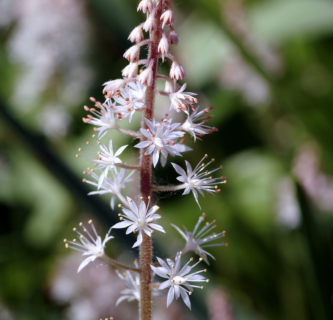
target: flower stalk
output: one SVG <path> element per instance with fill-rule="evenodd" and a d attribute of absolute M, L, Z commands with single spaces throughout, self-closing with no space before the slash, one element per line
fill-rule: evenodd
<path fill-rule="evenodd" d="M 114 210 L 116 201 L 120 201 L 124 206 L 118 205 L 122 212 L 117 214 L 120 221 L 112 226 L 103 241 L 91 223 L 92 233 L 83 226 L 83 233 L 78 232 L 80 242 L 65 240 L 65 246 L 82 252 L 83 256 L 88 256 L 79 266 L 79 271 L 97 259 L 102 259 L 111 265 L 126 271 L 118 274 L 127 288 L 121 291 L 122 296 L 117 300 L 117 304 L 123 301 L 138 301 L 139 307 L 138 316 L 140 320 L 152 320 L 152 296 L 167 295 L 167 307 L 176 299 L 181 298 L 186 305 L 191 308 L 190 296 L 195 288 L 204 288 L 192 283 L 209 281 L 199 274 L 207 270 L 192 271 L 201 260 L 209 265 L 208 256 L 215 259 L 205 248 L 226 245 L 222 243 L 206 244 L 224 236 L 224 232 L 208 235 L 215 227 L 215 221 L 207 224 L 199 231 L 199 226 L 203 220 L 203 215 L 192 232 L 184 231 L 173 225 L 186 242 L 183 252 L 179 251 L 173 258 L 157 259 L 159 263 L 153 263 L 152 244 L 154 230 L 166 233 L 163 227 L 155 222 L 163 217 L 158 213 L 157 196 L 159 192 L 172 192 L 184 189 L 183 194 L 192 193 L 201 210 L 197 195 L 220 193 L 218 185 L 227 183 L 225 176 L 213 177 L 216 171 L 223 167 L 207 170 L 207 166 L 216 160 L 206 161 L 206 154 L 193 170 L 189 162 L 185 161 L 186 171 L 176 163 L 171 163 L 178 176 L 179 185 L 153 185 L 153 169 L 160 164 L 164 167 L 169 157 L 182 157 L 182 153 L 193 150 L 184 144 L 184 135 L 190 136 L 195 142 L 218 129 L 207 124 L 211 116 L 207 114 L 213 107 L 200 109 L 195 93 L 185 91 L 187 85 L 177 83 L 185 78 L 185 71 L 174 55 L 170 54 L 171 46 L 178 44 L 178 37 L 173 25 L 174 18 L 170 0 L 142 0 L 137 7 L 146 15 L 146 21 L 134 28 L 128 39 L 134 43 L 123 55 L 130 63 L 122 71 L 123 78 L 105 82 L 103 92 L 106 101 L 102 104 L 94 98 L 89 99 L 95 104 L 92 109 L 84 105 L 84 110 L 90 113 L 82 121 L 94 126 L 96 144 L 85 143 L 94 150 L 79 150 L 77 157 L 82 157 L 92 162 L 94 168 L 88 168 L 83 172 L 86 176 L 83 181 L 98 189 L 88 195 L 111 195 L 110 207 Z M 139 260 L 131 267 L 107 256 L 104 250 L 107 242 L 114 238 L 110 234 L 113 229 L 126 228 L 126 235 L 135 234 L 137 238 L 132 247 L 139 247 Z M 115 152 L 112 138 L 107 142 L 101 142 L 112 129 L 133 138 L 136 143 L 132 150 L 139 150 L 140 155 L 137 163 L 127 164 L 122 159 L 122 153 L 129 145 L 120 146 Z M 155 94 L 159 94 L 170 102 L 169 112 L 164 119 L 156 120 L 154 116 Z M 134 113 L 141 113 L 141 125 L 137 131 L 127 130 L 120 125 L 122 121 L 131 122 Z M 200 256 L 199 261 L 191 265 L 192 257 L 185 265 L 181 267 L 181 256 L 191 250 Z M 158 73 L 158 63 L 166 58 L 172 61 L 168 75 Z M 131 181 L 140 187 L 138 192 L 130 197 L 125 193 L 126 187 Z M 148 46 L 148 57 L 140 60 L 140 48 L 144 45 Z M 156 85 L 157 78 L 165 82 L 165 90 L 157 90 Z M 181 122 L 172 122 L 172 114 L 178 114 L 186 119 Z M 158 276 L 168 279 L 161 283 L 153 281 L 153 272 Z M 150 35 L 145 40 L 143 30 Z M 82 152 L 95 156 L 82 156 Z M 133 181 L 139 175 L 139 181 Z"/>

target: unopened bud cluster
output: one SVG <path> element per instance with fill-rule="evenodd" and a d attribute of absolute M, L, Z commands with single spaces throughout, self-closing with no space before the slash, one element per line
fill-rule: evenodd
<path fill-rule="evenodd" d="M 199 207 L 199 194 L 220 192 L 218 185 L 226 183 L 225 176 L 213 176 L 222 166 L 208 170 L 209 165 L 216 161 L 205 155 L 195 167 L 185 160 L 185 168 L 175 163 L 171 164 L 178 175 L 177 179 L 180 184 L 168 185 L 153 185 L 151 176 L 146 174 L 160 163 L 163 167 L 167 162 L 169 157 L 182 157 L 182 153 L 193 150 L 184 144 L 186 135 L 196 141 L 218 129 L 208 125 L 212 107 L 200 108 L 196 93 L 186 92 L 186 83 L 178 84 L 185 76 L 185 72 L 179 61 L 170 53 L 172 45 L 178 45 L 178 36 L 173 26 L 174 16 L 169 0 L 141 0 L 137 9 L 146 15 L 146 20 L 134 28 L 128 38 L 134 44 L 123 54 L 129 63 L 122 71 L 122 78 L 105 82 L 103 92 L 105 101 L 101 102 L 92 97 L 93 107 L 84 106 L 84 110 L 88 113 L 82 122 L 93 125 L 93 142 L 87 141 L 87 149 L 80 148 L 77 157 L 85 157 L 92 164 L 84 172 L 83 182 L 90 184 L 95 188 L 89 195 L 110 195 L 110 207 L 115 210 L 115 204 L 120 201 L 118 216 L 120 221 L 111 227 L 104 240 L 100 237 L 91 221 L 89 229 L 80 224 L 83 231 L 74 230 L 78 236 L 78 241 L 65 241 L 66 247 L 81 251 L 86 258 L 79 267 L 78 271 L 98 257 L 124 271 L 117 273 L 127 288 L 122 291 L 123 295 L 118 300 L 117 304 L 125 300 L 129 301 L 138 300 L 142 319 L 150 320 L 149 307 L 141 289 L 142 281 L 147 281 L 146 285 L 151 288 L 150 296 L 167 294 L 167 307 L 175 299 L 181 296 L 187 307 L 191 307 L 189 296 L 195 288 L 204 288 L 191 282 L 209 282 L 206 278 L 199 274 L 207 270 L 192 272 L 193 268 L 201 261 L 208 264 L 208 256 L 215 258 L 205 249 L 214 246 L 224 246 L 224 243 L 209 243 L 225 236 L 224 232 L 209 234 L 216 226 L 214 221 L 199 228 L 205 218 L 205 214 L 201 215 L 192 233 L 174 226 L 186 242 L 183 250 L 176 253 L 174 258 L 166 259 L 156 258 L 158 262 L 154 264 L 150 256 L 144 253 L 145 247 L 150 246 L 154 231 L 165 232 L 159 221 L 163 217 L 158 213 L 160 208 L 156 204 L 156 196 L 161 192 L 173 192 L 182 189 L 184 195 L 192 193 Z M 106 256 L 104 250 L 106 243 L 113 238 L 110 234 L 113 229 L 126 228 L 126 235 L 135 234 L 136 238 L 132 247 L 139 247 L 141 260 L 137 260 L 132 268 Z M 114 147 L 115 141 L 105 136 L 115 130 L 133 138 L 134 146 L 140 155 L 137 163 L 128 163 L 120 156 L 128 145 Z M 157 93 L 170 101 L 170 113 L 164 118 L 157 121 L 154 117 L 153 102 Z M 143 181 L 147 191 L 130 196 L 126 192 L 126 185 L 133 182 L 136 170 L 141 180 L 134 183 L 143 186 Z M 124 121 L 131 122 L 135 113 L 141 114 L 141 127 L 136 130 L 129 130 L 120 124 Z M 200 256 L 199 261 L 190 266 L 191 260 L 182 267 L 181 256 L 191 251 Z M 166 62 L 170 67 L 168 75 L 158 73 L 159 62 Z M 165 83 L 164 92 L 155 88 L 156 79 L 162 79 Z M 163 282 L 155 283 L 149 279 L 153 271 L 158 276 L 164 278 Z M 171 115 L 179 113 L 183 114 L 183 121 L 174 122 Z M 141 50 L 143 46 L 148 46 L 148 57 L 140 56 L 147 50 Z M 140 279 L 144 274 L 146 279 Z"/>

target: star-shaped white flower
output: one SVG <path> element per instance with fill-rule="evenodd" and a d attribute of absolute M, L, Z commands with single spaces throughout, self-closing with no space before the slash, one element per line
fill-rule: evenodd
<path fill-rule="evenodd" d="M 148 139 L 135 145 L 136 148 L 147 148 L 145 155 L 153 154 L 153 163 L 155 167 L 158 163 L 159 157 L 159 153 L 162 153 L 163 157 L 166 158 L 168 154 L 175 156 L 175 155 L 182 156 L 179 152 L 177 147 L 175 147 L 176 142 L 179 138 L 183 136 L 184 132 L 180 131 L 174 131 L 178 126 L 179 128 L 180 123 L 171 123 L 173 119 L 166 120 L 160 123 L 160 122 L 151 121 L 147 119 L 144 120 L 149 128 L 148 130 L 141 128 L 140 130 L 143 135 Z"/>
<path fill-rule="evenodd" d="M 186 242 L 185 248 L 182 251 L 184 255 L 187 252 L 192 251 L 199 255 L 209 266 L 207 255 L 208 255 L 215 260 L 214 256 L 202 248 L 221 246 L 226 246 L 226 243 L 206 244 L 212 241 L 216 240 L 225 236 L 225 231 L 217 234 L 214 233 L 208 236 L 206 235 L 216 227 L 215 220 L 209 223 L 208 222 L 198 231 L 200 224 L 204 221 L 205 215 L 204 213 L 199 219 L 193 231 L 189 232 L 184 226 L 185 232 L 183 232 L 178 226 L 171 224 L 182 236 Z"/>
<path fill-rule="evenodd" d="M 170 287 L 167 297 L 167 307 L 169 306 L 175 297 L 177 299 L 181 296 L 185 304 L 191 309 L 191 305 L 189 297 L 192 293 L 194 287 L 203 289 L 203 287 L 191 284 L 188 282 L 209 282 L 206 278 L 198 274 L 207 271 L 203 270 L 192 273 L 190 273 L 193 267 L 195 267 L 202 259 L 200 258 L 198 262 L 191 266 L 188 264 L 194 259 L 190 259 L 182 269 L 181 267 L 181 253 L 177 253 L 175 261 L 168 259 L 165 263 L 165 261 L 157 257 L 157 259 L 161 267 L 156 267 L 151 265 L 152 270 L 160 277 L 168 279 L 160 284 L 159 289 L 162 290 L 166 288 Z"/>
<path fill-rule="evenodd" d="M 70 248 L 78 251 L 83 252 L 82 256 L 88 256 L 80 265 L 77 272 L 79 272 L 89 263 L 95 260 L 95 259 L 104 255 L 104 249 L 106 244 L 109 240 L 113 238 L 113 236 L 110 236 L 111 228 L 106 235 L 102 243 L 101 237 L 97 233 L 91 219 L 88 223 L 89 223 L 93 231 L 93 235 L 86 229 L 82 223 L 79 223 L 83 230 L 83 233 L 81 233 L 74 228 L 73 230 L 76 231 L 79 236 L 78 237 L 81 243 L 76 242 L 76 238 L 72 241 L 64 240 L 66 248 Z"/>
<path fill-rule="evenodd" d="M 187 105 L 190 105 L 198 102 L 196 98 L 192 97 L 197 94 L 196 93 L 186 92 L 183 91 L 186 89 L 186 82 L 178 91 L 174 93 L 170 93 L 169 96 L 171 102 L 170 109 L 172 109 L 172 108 L 178 112 L 187 110 Z"/>
<path fill-rule="evenodd" d="M 114 210 L 115 201 L 117 197 L 122 198 L 121 190 L 125 188 L 126 184 L 133 181 L 131 178 L 135 170 L 131 171 L 125 178 L 126 169 L 121 168 L 118 174 L 112 169 L 111 174 L 112 178 L 105 178 L 102 184 L 99 189 L 100 190 L 89 192 L 88 195 L 93 195 L 97 194 L 102 195 L 111 193 L 110 207 Z M 89 176 L 93 178 L 96 182 L 85 179 L 82 181 L 97 187 L 98 187 L 98 182 L 100 178 L 95 172 L 88 171 Z M 84 175 L 86 172 L 84 170 Z"/>
<path fill-rule="evenodd" d="M 156 204 L 148 210 L 150 202 L 149 200 L 147 207 L 145 203 L 141 198 L 139 208 L 131 198 L 127 197 L 128 202 L 130 209 L 122 208 L 123 215 L 119 214 L 122 221 L 114 225 L 112 228 L 127 228 L 126 234 L 133 232 L 139 232 L 137 240 L 134 244 L 133 247 L 139 246 L 142 242 L 142 231 L 149 236 L 153 233 L 153 229 L 160 231 L 165 233 L 164 228 L 152 222 L 162 217 L 158 214 L 154 214 L 159 208 Z"/>
<path fill-rule="evenodd" d="M 114 129 L 118 128 L 114 114 L 114 112 L 110 107 L 110 102 L 109 104 L 110 99 L 107 99 L 106 103 L 104 104 L 98 103 L 97 101 L 95 107 L 97 108 L 92 108 L 84 107 L 86 111 L 90 111 L 94 116 L 88 115 L 87 118 L 83 118 L 83 122 L 88 123 L 95 126 L 95 131 L 98 131 L 98 138 L 100 139 L 104 137 L 108 130 Z"/>
<path fill-rule="evenodd" d="M 215 161 L 214 159 L 205 164 L 201 162 L 209 156 L 205 155 L 197 165 L 193 171 L 190 162 L 186 161 L 187 172 L 178 165 L 173 163 L 172 164 L 177 173 L 181 175 L 177 179 L 178 181 L 183 182 L 185 191 L 184 189 L 183 195 L 188 194 L 192 191 L 195 199 L 200 209 L 201 209 L 200 205 L 198 201 L 198 191 L 203 197 L 204 195 L 203 191 L 210 193 L 217 193 L 221 191 L 217 188 L 217 184 L 222 184 L 226 183 L 225 177 L 223 176 L 219 178 L 213 178 L 210 174 L 218 170 L 222 167 L 209 171 L 205 170 L 209 164 Z"/>
<path fill-rule="evenodd" d="M 130 85 L 130 82 L 126 87 L 119 90 L 118 94 L 113 96 L 114 103 L 113 110 L 114 113 L 117 113 L 117 119 L 127 119 L 129 123 L 130 123 L 135 112 L 142 109 L 144 105 L 144 102 L 135 97 L 140 95 L 139 91 L 134 90 L 133 87 L 140 90 L 137 85 Z"/>
<path fill-rule="evenodd" d="M 194 107 L 193 105 L 191 113 L 186 110 L 185 112 L 188 116 L 186 120 L 181 126 L 179 129 L 183 130 L 189 133 L 194 139 L 195 142 L 198 135 L 199 136 L 203 136 L 207 134 L 211 134 L 214 131 L 218 131 L 217 128 L 208 126 L 206 125 L 208 121 L 211 117 L 206 114 L 214 107 L 209 107 L 199 111 L 200 106 Z"/>
<path fill-rule="evenodd" d="M 120 279 L 122 279 L 124 283 L 127 288 L 122 290 L 121 291 L 122 296 L 120 296 L 116 302 L 116 306 L 120 304 L 122 301 L 126 300 L 129 302 L 136 300 L 139 301 L 140 299 L 140 277 L 139 273 L 133 273 L 127 270 L 122 274 L 117 270 L 116 269 L 117 275 L 118 275 Z M 136 263 L 135 261 L 135 266 L 138 270 L 139 266 L 137 262 Z"/>
<path fill-rule="evenodd" d="M 118 163 L 122 163 L 118 156 L 120 155 L 127 146 L 127 145 L 120 147 L 114 154 L 113 149 L 112 140 L 110 140 L 109 143 L 109 148 L 108 148 L 103 144 L 99 141 L 100 151 L 99 150 L 98 153 L 99 157 L 95 160 L 91 160 L 95 163 L 99 165 L 100 166 L 94 170 L 104 170 L 101 174 L 97 185 L 98 189 L 101 188 L 102 185 L 105 179 L 108 175 L 109 170 L 113 170 L 116 171 L 116 166 L 114 166 Z"/>

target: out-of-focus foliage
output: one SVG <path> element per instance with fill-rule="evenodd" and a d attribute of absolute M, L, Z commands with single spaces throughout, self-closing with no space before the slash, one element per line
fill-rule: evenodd
<path fill-rule="evenodd" d="M 217 220 L 217 231 L 226 229 L 229 248 L 218 247 L 211 250 L 217 261 L 211 261 L 210 282 L 203 292 L 195 293 L 198 313 L 188 314 L 177 304 L 166 312 L 163 298 L 156 298 L 156 319 L 176 319 L 181 312 L 186 319 L 253 320 L 269 319 L 294 320 L 328 320 L 333 318 L 332 308 L 333 154 L 333 82 L 333 3 L 328 0 L 190 0 L 173 2 L 175 13 L 175 27 L 179 35 L 179 45 L 172 50 L 183 65 L 187 74 L 188 90 L 198 92 L 201 106 L 214 105 L 212 123 L 219 131 L 195 143 L 195 151 L 183 154 L 193 165 L 206 153 L 224 166 L 223 174 L 229 179 L 219 195 L 200 198 L 200 203 L 207 216 L 207 221 Z M 75 158 L 76 151 L 92 134 L 92 128 L 82 123 L 83 112 L 82 105 L 89 103 L 90 95 L 102 100 L 101 84 L 108 80 L 118 78 L 126 64 L 123 53 L 131 44 L 126 39 L 132 28 L 141 22 L 142 16 L 136 12 L 136 2 L 128 0 L 52 0 L 2 0 L 0 4 L 0 201 L 1 213 L 0 236 L 0 319 L 94 319 L 112 316 L 116 319 L 130 319 L 136 308 L 113 307 L 122 284 L 116 284 L 117 276 L 104 265 L 97 263 L 83 274 L 75 275 L 80 260 L 64 251 L 61 238 L 69 237 L 72 226 L 95 215 L 100 230 L 108 229 L 113 214 L 107 211 L 109 198 L 86 197 L 87 190 L 81 186 L 82 172 L 88 164 Z M 169 224 L 184 225 L 190 230 L 200 214 L 192 195 L 171 197 L 163 193 L 159 203 L 169 246 L 156 246 L 157 256 L 172 254 L 182 246 L 182 239 Z M 117 233 L 117 241 L 110 241 L 108 252 L 130 263 L 136 253 L 121 238 L 122 233 Z M 158 182 L 176 182 L 171 165 L 157 169 Z M 114 135 L 116 148 L 126 143 L 123 137 Z M 135 160 L 136 150 L 128 148 L 126 155 Z M 156 235 L 157 242 L 166 243 L 164 235 Z M 174 158 L 179 165 L 184 165 L 184 159 Z"/>

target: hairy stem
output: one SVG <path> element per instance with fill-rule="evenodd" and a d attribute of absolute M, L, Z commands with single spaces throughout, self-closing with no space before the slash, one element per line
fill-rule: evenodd
<path fill-rule="evenodd" d="M 114 266 L 118 268 L 124 269 L 126 270 L 135 272 L 140 273 L 141 270 L 133 267 L 130 267 L 119 262 L 115 260 L 110 258 L 104 254 L 105 255 L 101 256 L 102 259 L 109 264 Z"/>
<path fill-rule="evenodd" d="M 151 320 L 152 316 L 151 281 L 151 268 L 150 266 L 152 262 L 152 239 L 144 233 L 142 233 L 143 239 L 140 249 L 140 266 L 141 270 L 140 277 L 140 299 L 139 306 L 140 320 Z M 156 31 L 151 32 L 150 36 L 151 42 L 147 63 L 148 66 L 152 62 L 153 80 L 152 85 L 147 87 L 145 99 L 146 108 L 142 115 L 141 127 L 144 129 L 149 129 L 144 119 L 153 120 L 154 110 L 155 86 L 157 69 L 159 57 L 158 46 L 161 36 L 161 24 L 160 17 L 162 13 L 162 0 L 157 4 L 157 8 L 155 12 L 156 21 L 158 21 Z M 147 204 L 151 194 L 151 187 L 152 173 L 151 169 L 152 165 L 152 155 L 145 155 L 145 149 L 141 149 L 140 157 L 141 161 L 140 181 L 141 195 L 146 203 Z M 142 136 L 141 141 L 147 140 Z"/>

